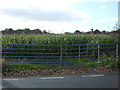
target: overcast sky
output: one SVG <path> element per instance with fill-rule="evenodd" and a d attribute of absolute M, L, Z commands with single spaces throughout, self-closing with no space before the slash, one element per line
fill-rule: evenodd
<path fill-rule="evenodd" d="M 42 30 L 48 30 L 54 33 L 74 32 L 75 30 L 86 31 L 90 31 L 91 28 L 95 29 L 111 31 L 115 25 L 115 21 L 116 23 L 118 20 L 118 1 L 120 0 L 0 0 L 0 30 L 2 30 L 6 28 L 21 29 L 27 28 L 34 29 L 38 28 Z"/>

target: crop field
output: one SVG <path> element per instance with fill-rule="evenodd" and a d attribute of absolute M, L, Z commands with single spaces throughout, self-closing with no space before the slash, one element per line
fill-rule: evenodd
<path fill-rule="evenodd" d="M 54 44 L 58 45 L 62 44 L 60 45 L 67 44 L 88 44 L 103 43 L 114 43 L 118 42 L 117 38 L 109 35 L 104 35 L 98 34 L 100 35 L 6 35 L 2 36 L 2 43 L 17 44 Z"/>
<path fill-rule="evenodd" d="M 98 53 L 95 52 L 98 52 L 98 45 L 87 45 L 87 44 L 111 43 L 118 43 L 118 39 L 115 37 L 108 35 L 104 35 L 100 34 L 98 35 L 15 35 L 9 36 L 11 35 L 6 35 L 2 36 L 2 41 L 3 45 L 2 46 L 2 55 L 4 60 L 3 67 L 25 65 L 32 65 L 33 67 L 38 65 L 47 65 L 48 66 L 52 64 L 57 65 L 62 65 L 66 63 L 69 63 L 69 65 L 83 64 L 89 64 L 90 62 L 88 63 L 89 59 L 92 58 L 98 60 Z M 100 63 L 101 61 L 102 65 L 106 65 L 111 64 L 110 60 L 115 63 L 115 54 L 116 54 L 115 50 L 116 46 L 114 45 L 100 45 Z M 75 44 L 86 44 L 86 45 L 82 46 L 80 46 L 80 50 L 79 51 L 79 46 L 62 46 L 62 64 L 61 61 L 61 47 L 55 46 L 42 46 L 43 45 L 73 45 Z M 24 45 L 25 44 L 36 44 L 40 45 L 40 46 L 28 45 Z M 114 48 L 106 49 L 102 49 L 102 47 L 112 47 Z M 87 62 L 82 62 L 82 60 L 86 61 Z M 9 50 L 9 48 L 12 48 L 12 50 Z M 13 45 L 7 45 L 8 44 L 13 44 Z M 95 61 L 96 60 L 92 60 L 91 62 Z M 79 56 L 80 52 L 82 54 Z M 90 49 L 91 48 L 96 48 L 94 49 Z M 3 52 L 7 52 L 7 54 L 5 53 Z M 19 45 L 14 45 L 15 44 L 17 44 Z M 103 62 L 106 61 L 105 63 Z M 21 43 L 22 45 L 20 45 Z M 87 49 L 88 47 L 89 49 Z M 9 65 L 8 63 L 9 61 Z M 20 49 L 22 50 L 19 50 Z M 53 54 L 50 54 L 51 53 Z"/>

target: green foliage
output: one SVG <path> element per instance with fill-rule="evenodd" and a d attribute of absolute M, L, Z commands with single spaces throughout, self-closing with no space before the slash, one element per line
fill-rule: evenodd
<path fill-rule="evenodd" d="M 100 59 L 99 63 L 100 65 L 108 68 L 117 67 L 118 67 L 118 63 L 120 63 L 119 61 L 112 57 L 108 57 L 107 55 L 103 54 Z"/>
<path fill-rule="evenodd" d="M 50 44 L 55 45 L 78 44 L 90 44 L 107 43 L 118 43 L 118 39 L 115 37 L 108 35 L 104 35 L 100 34 L 102 35 L 11 35 L 3 35 L 2 38 L 2 43 L 13 44 Z M 69 65 L 78 65 L 78 64 L 82 65 L 83 64 L 87 66 L 94 67 L 95 67 L 99 65 L 107 67 L 117 67 L 117 63 L 114 59 L 114 57 L 110 57 L 104 52 L 108 50 L 99 50 L 106 54 L 101 57 L 100 58 L 99 64 L 89 62 L 81 62 L 78 60 L 76 60 L 74 64 L 73 63 Z M 7 71 L 12 70 L 23 70 L 32 69 L 45 68 L 54 67 L 52 66 L 34 66 L 37 65 L 35 64 L 40 65 L 36 63 L 28 63 L 27 58 L 25 60 L 25 57 L 23 61 L 19 61 L 19 59 L 17 60 L 22 63 L 21 64 L 17 63 L 14 63 L 18 61 L 12 61 L 11 62 L 6 68 L 5 66 L 3 70 Z M 39 46 L 40 47 L 30 46 L 24 46 L 16 45 L 18 46 L 12 45 L 4 45 L 1 47 L 6 48 L 33 48 L 38 49 L 43 48 L 45 47 Z M 40 51 L 24 50 L 22 51 L 25 53 L 29 53 L 31 52 L 36 53 L 40 53 Z M 85 46 L 80 47 L 83 48 L 96 48 L 97 46 L 98 45 L 94 45 L 92 46 L 87 45 Z M 34 56 L 34 58 L 30 58 L 30 59 L 34 59 L 33 62 L 37 62 L 36 61 L 41 58 L 37 58 L 33 55 L 29 55 L 32 56 Z M 78 48 L 78 46 L 74 46 L 70 47 L 66 47 L 66 48 L 73 49 Z M 45 48 L 52 49 L 60 49 L 57 47 L 47 47 Z M 95 51 L 96 53 L 96 50 L 89 50 L 87 51 L 92 53 L 90 54 L 94 54 Z M 41 53 L 48 52 L 56 53 L 58 52 L 48 51 L 41 51 Z M 69 57 L 71 58 L 63 58 L 65 59 L 78 59 L 78 57 L 73 58 Z M 53 58 L 47 58 L 49 59 L 48 61 L 52 62 L 55 60 L 50 60 Z M 33 66 L 23 66 L 24 64 L 29 65 L 29 64 Z M 59 60 L 58 60 L 54 62 L 56 62 L 56 63 L 61 61 Z M 74 51 L 72 52 L 78 52 L 78 50 Z M 108 52 L 109 54 L 109 51 L 113 51 L 109 49 Z M 16 50 L 16 52 L 19 52 L 19 50 Z M 82 50 L 81 50 L 81 52 L 86 52 Z M 42 62 L 48 62 L 46 61 L 42 60 L 44 61 Z M 18 65 L 23 65 L 21 66 L 16 66 Z M 71 61 L 67 61 L 65 62 L 69 62 Z M 104 47 L 103 46 L 100 46 L 100 47 Z M 107 47 L 108 46 L 104 46 L 105 47 Z M 45 55 L 46 57 L 48 56 L 46 55 Z M 4 49 L 3 52 L 5 51 Z M 93 58 L 95 57 L 90 57 Z M 112 47 L 111 45 L 110 47 Z"/>

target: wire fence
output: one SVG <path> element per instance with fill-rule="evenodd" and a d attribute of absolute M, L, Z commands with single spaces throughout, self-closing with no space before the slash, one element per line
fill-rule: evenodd
<path fill-rule="evenodd" d="M 39 66 L 60 65 L 60 66 L 67 65 L 72 65 L 88 63 L 98 63 L 104 56 L 104 58 L 111 57 L 115 59 L 116 60 L 118 60 L 119 57 L 118 56 L 119 48 L 118 44 L 113 43 L 109 43 L 103 44 L 105 43 L 99 44 L 80 44 L 62 45 L 51 45 L 33 44 L 4 44 L 3 42 L 2 47 L 2 52 L 0 52 L 2 55 L 2 60 L 6 61 L 8 65 L 12 65 L 21 66 L 21 65 L 26 66 Z"/>

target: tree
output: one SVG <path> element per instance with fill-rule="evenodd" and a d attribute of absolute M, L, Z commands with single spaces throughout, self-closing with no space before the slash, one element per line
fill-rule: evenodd
<path fill-rule="evenodd" d="M 31 32 L 29 28 L 25 28 L 24 30 L 24 34 L 30 34 Z"/>
<path fill-rule="evenodd" d="M 94 34 L 100 34 L 101 33 L 97 28 L 94 32 Z"/>
<path fill-rule="evenodd" d="M 39 29 L 35 29 L 31 31 L 33 35 L 34 34 L 42 34 L 42 31 Z"/>
<path fill-rule="evenodd" d="M 6 34 L 13 34 L 14 32 L 15 31 L 11 28 L 7 28 L 3 31 L 5 35 Z"/>
<path fill-rule="evenodd" d="M 73 33 L 76 34 L 80 34 L 82 33 L 78 30 L 77 30 Z"/>
<path fill-rule="evenodd" d="M 93 32 L 93 28 L 92 27 L 91 32 Z"/>
<path fill-rule="evenodd" d="M 63 34 L 72 34 L 70 32 L 66 32 Z"/>
<path fill-rule="evenodd" d="M 43 30 L 43 34 L 47 34 L 47 31 L 45 30 Z"/>
<path fill-rule="evenodd" d="M 106 34 L 106 31 L 104 30 L 103 29 L 102 34 Z"/>
<path fill-rule="evenodd" d="M 24 34 L 24 29 L 17 29 L 16 31 L 15 29 L 15 34 L 21 35 L 19 34 Z"/>

